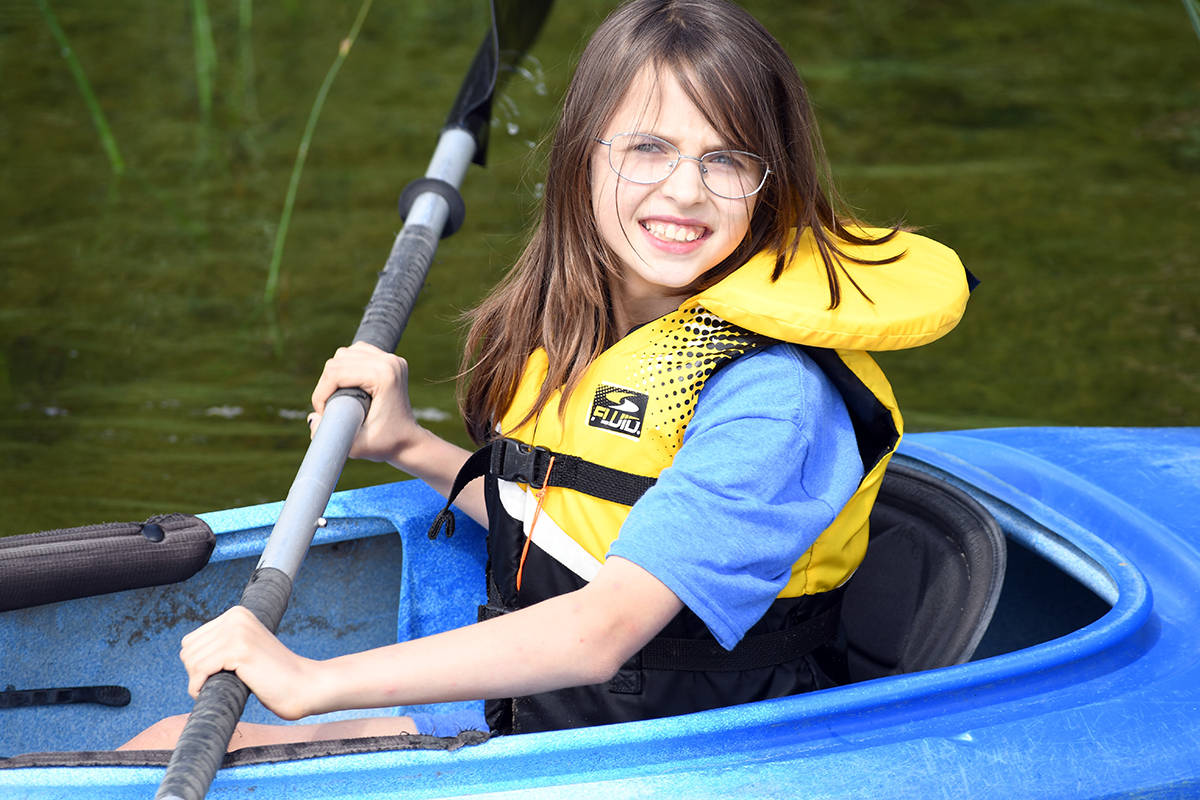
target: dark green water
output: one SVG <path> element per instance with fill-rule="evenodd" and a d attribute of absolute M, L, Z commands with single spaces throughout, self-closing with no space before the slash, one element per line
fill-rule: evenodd
<path fill-rule="evenodd" d="M 192 3 L 56 2 L 52 6 L 90 82 L 128 168 L 116 178 L 72 74 L 35 3 L 0 3 L 0 496 L 5 534 L 176 510 L 199 511 L 276 499 L 284 495 L 308 441 L 302 415 L 324 359 L 351 335 L 399 224 L 393 205 L 400 187 L 423 171 L 441 121 L 487 22 L 482 2 L 376 2 L 327 99 L 308 157 L 284 252 L 279 296 L 270 314 L 260 299 L 288 179 L 309 108 L 360 3 L 332 1 L 257 3 L 247 27 L 234 0 L 206 4 L 212 32 L 211 111 L 203 111 Z M 1179 2 L 804 1 L 746 3 L 781 39 L 810 83 L 841 189 L 865 219 L 883 223 L 904 219 L 954 247 L 984 281 L 960 330 L 929 348 L 882 358 L 914 429 L 1019 424 L 1200 425 L 1200 233 L 1200 44 Z M 487 170 L 471 169 L 466 182 L 467 226 L 444 244 L 401 348 L 414 367 L 413 400 L 440 433 L 462 439 L 450 396 L 460 339 L 455 317 L 494 282 L 519 249 L 538 192 L 538 150 L 583 39 L 611 4 L 560 0 L 523 77 L 513 82 L 501 103 Z M 352 463 L 343 475 L 343 488 L 393 479 L 384 467 Z"/>

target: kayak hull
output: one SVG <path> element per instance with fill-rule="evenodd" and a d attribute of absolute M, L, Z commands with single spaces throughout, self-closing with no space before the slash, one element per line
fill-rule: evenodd
<path fill-rule="evenodd" d="M 1200 506 L 1200 429 L 1031 428 L 920 434 L 907 437 L 899 459 L 964 488 L 1000 520 L 1013 554 L 1001 607 L 975 661 L 947 668 L 874 680 L 821 692 L 673 718 L 550 733 L 505 737 L 451 751 L 384 751 L 229 767 L 218 772 L 209 797 L 241 797 L 251 790 L 295 797 L 560 797 L 569 789 L 573 797 L 816 797 L 909 796 L 1029 797 L 1200 796 L 1200 639 L 1193 627 L 1200 614 L 1200 530 L 1193 511 Z M 48 686 L 113 683 L 129 687 L 134 700 L 125 709 L 85 705 L 0 710 L 0 757 L 45 750 L 100 750 L 114 746 L 159 717 L 190 709 L 176 655 L 179 637 L 234 601 L 261 551 L 279 503 L 201 515 L 218 535 L 211 563 L 186 582 L 0 613 L 1 682 Z M 322 658 L 466 624 L 482 596 L 482 531 L 462 518 L 452 539 L 429 542 L 425 531 L 440 502 L 427 486 L 409 482 L 335 494 L 301 574 L 280 636 L 304 654 Z M 149 797 L 164 774 L 161 766 L 30 766 L 0 770 L 0 797 Z M 273 720 L 252 698 L 246 719 Z M 1037 594 L 1056 580 L 1066 587 L 1061 595 Z"/>

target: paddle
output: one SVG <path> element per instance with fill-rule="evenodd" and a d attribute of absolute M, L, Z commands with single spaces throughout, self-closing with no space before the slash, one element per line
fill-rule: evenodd
<path fill-rule="evenodd" d="M 549 10 L 551 0 L 492 0 L 492 26 L 476 54 L 443 129 L 425 175 L 406 187 L 399 203 L 406 222 L 395 241 L 354 338 L 390 352 L 396 348 L 441 237 L 453 233 L 462 222 L 464 207 L 457 189 L 471 161 L 482 165 L 485 161 L 492 97 L 532 42 Z M 370 397 L 362 390 L 340 390 L 327 402 L 321 424 L 304 457 L 259 562 L 239 601 L 274 633 L 287 606 L 293 582 L 344 465 L 351 444 L 369 409 Z M 250 691 L 234 673 L 224 672 L 211 676 L 203 686 L 169 762 L 155 798 L 203 799 L 220 765 Z"/>

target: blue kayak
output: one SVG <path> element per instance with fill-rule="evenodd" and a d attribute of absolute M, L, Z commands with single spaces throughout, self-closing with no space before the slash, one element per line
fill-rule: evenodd
<path fill-rule="evenodd" d="M 1004 551 L 965 662 L 875 677 L 820 692 L 660 720 L 514 736 L 348 743 L 230 758 L 214 780 L 208 797 L 405 798 L 485 796 L 491 798 L 782 797 L 1200 797 L 1200 440 L 1200 428 L 1150 429 L 1014 428 L 909 435 L 895 460 L 899 472 L 964 495 L 998 525 Z M 154 795 L 166 763 L 149 752 L 124 762 L 108 751 L 160 717 L 192 708 L 176 653 L 181 636 L 235 602 L 266 541 L 281 503 L 200 514 L 216 537 L 210 558 L 189 578 L 0 612 L 0 688 L 12 702 L 0 707 L 0 798 L 146 798 Z M 408 481 L 334 494 L 280 630 L 283 641 L 306 656 L 324 658 L 468 624 L 483 599 L 483 532 L 463 517 L 452 539 L 428 540 L 427 529 L 442 500 L 423 483 Z M 117 687 L 128 692 L 128 704 L 109 705 L 85 687 Z M 277 721 L 252 698 L 244 719 Z M 940 619 L 952 628 L 957 610 L 943 606 Z M 438 711 L 439 706 L 395 711 Z"/>

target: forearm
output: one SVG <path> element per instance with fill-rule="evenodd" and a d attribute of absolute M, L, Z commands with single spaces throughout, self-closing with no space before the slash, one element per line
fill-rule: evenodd
<path fill-rule="evenodd" d="M 492 620 L 429 637 L 323 661 L 308 659 L 290 651 L 246 609 L 238 605 L 184 637 L 180 655 L 189 676 L 188 692 L 195 698 L 208 676 L 222 670 L 235 671 L 267 707 L 287 720 L 345 708 L 365 708 L 523 695 L 604 681 L 678 613 L 683 604 L 671 590 L 643 568 L 618 556 L 608 559 L 592 581 L 583 588 Z"/>
<path fill-rule="evenodd" d="M 584 588 L 495 619 L 429 637 L 315 663 L 310 714 L 343 708 L 364 708 L 526 695 L 572 686 L 593 684 L 608 680 L 628 657 L 646 644 L 683 606 L 670 590 L 630 562 L 607 563 L 595 580 Z"/>
<path fill-rule="evenodd" d="M 605 664 L 597 663 L 596 643 L 589 643 L 587 637 L 573 636 L 561 627 L 561 620 L 579 600 L 566 595 L 513 614 L 425 638 L 332 659 L 318 664 L 312 714 L 341 708 L 367 708 L 525 695 L 605 680 L 610 674 Z"/>

